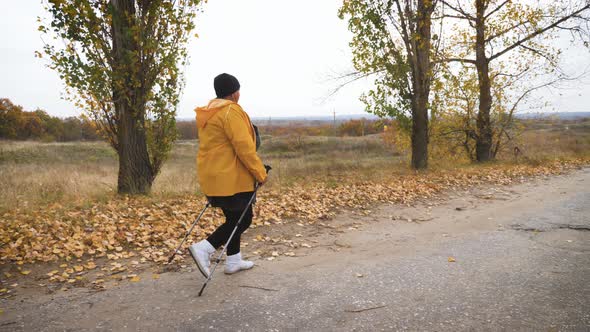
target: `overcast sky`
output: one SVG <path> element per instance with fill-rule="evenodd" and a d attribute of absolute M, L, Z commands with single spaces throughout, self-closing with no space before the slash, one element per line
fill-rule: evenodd
<path fill-rule="evenodd" d="M 264 0 L 210 0 L 197 20 L 197 32 L 200 37 L 190 42 L 190 65 L 185 69 L 186 85 L 178 111 L 178 117 L 192 119 L 194 107 L 206 104 L 214 95 L 212 81 L 217 74 L 225 72 L 235 75 L 241 83 L 241 103 L 251 116 L 260 117 L 331 115 L 333 110 L 340 114 L 362 114 L 365 106 L 357 100 L 361 93 L 370 87 L 370 82 L 364 81 L 351 85 L 324 102 L 325 98 L 336 85 L 330 78 L 351 69 L 351 55 L 348 45 L 351 35 L 347 30 L 346 22 L 337 19 L 337 11 L 342 0 L 310 0 L 288 1 Z M 42 48 L 36 17 L 44 14 L 40 0 L 4 1 L 0 1 L 0 76 L 0 97 L 6 97 L 30 110 L 41 107 L 53 115 L 62 116 L 79 115 L 79 111 L 67 102 L 59 99 L 64 87 L 56 73 L 45 67 L 46 61 L 34 58 L 34 51 Z M 544 96 L 557 111 L 590 111 L 587 100 L 590 95 L 590 84 L 577 84 L 573 88 L 557 91 L 544 91 L 538 97 Z M 587 49 L 575 48 L 566 52 L 564 66 L 573 72 L 590 65 L 590 57 Z"/>

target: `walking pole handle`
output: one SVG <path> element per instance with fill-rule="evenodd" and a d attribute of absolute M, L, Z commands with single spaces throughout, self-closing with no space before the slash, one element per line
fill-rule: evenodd
<path fill-rule="evenodd" d="M 270 165 L 264 165 L 265 169 L 267 173 L 268 174 L 272 168 Z"/>

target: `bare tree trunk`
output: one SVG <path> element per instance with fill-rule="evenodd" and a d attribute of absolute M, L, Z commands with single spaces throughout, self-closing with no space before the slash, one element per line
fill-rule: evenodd
<path fill-rule="evenodd" d="M 485 10 L 485 0 L 476 0 L 476 8 L 477 12 L 476 21 L 476 59 L 475 63 L 478 74 L 479 92 L 479 109 L 476 122 L 477 126 L 476 145 L 476 157 L 478 162 L 484 162 L 492 159 L 492 128 L 490 115 L 492 102 L 491 87 L 491 83 L 489 75 L 489 60 L 486 56 L 485 51 L 485 26 L 486 26 L 484 14 Z"/>
<path fill-rule="evenodd" d="M 426 97 L 423 94 L 415 97 L 416 101 L 412 107 L 412 133 L 411 137 L 412 153 L 411 166 L 415 169 L 426 169 L 428 165 L 428 110 L 427 106 L 428 102 Z"/>
<path fill-rule="evenodd" d="M 112 23 L 113 45 L 115 78 L 113 82 L 113 97 L 118 123 L 118 151 L 119 159 L 118 192 L 130 194 L 146 194 L 150 192 L 152 183 L 155 177 L 149 157 L 145 127 L 145 113 L 144 90 L 139 55 L 139 45 L 132 32 L 134 21 L 135 11 L 134 0 L 111 0 L 113 15 Z"/>
<path fill-rule="evenodd" d="M 431 45 L 431 17 L 433 9 L 433 5 L 431 0 L 418 0 L 416 37 L 413 42 L 415 53 L 415 63 L 413 70 L 413 82 L 414 94 L 412 100 L 412 167 L 415 169 L 425 169 L 428 165 L 428 114 L 431 73 L 430 51 Z"/>

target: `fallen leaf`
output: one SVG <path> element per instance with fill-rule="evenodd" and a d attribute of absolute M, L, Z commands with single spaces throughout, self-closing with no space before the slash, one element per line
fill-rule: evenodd
<path fill-rule="evenodd" d="M 45 274 L 50 277 L 59 272 L 58 270 L 54 270 L 52 271 L 50 271 L 49 273 Z"/>
<path fill-rule="evenodd" d="M 138 260 L 143 263 L 166 264 L 166 256 L 178 243 L 175 239 L 187 231 L 187 216 L 192 215 L 198 206 L 192 194 L 185 197 L 164 198 L 155 202 L 138 197 L 115 197 L 103 202 L 93 202 L 89 208 L 78 206 L 73 208 L 54 204 L 27 209 L 6 212 L 1 216 L 4 235 L 21 242 L 10 247 L 6 246 L 1 249 L 3 261 L 14 261 L 17 267 L 34 262 L 75 262 L 89 270 L 89 266 L 76 259 L 86 256 L 90 259 L 108 257 L 115 261 L 139 255 Z M 308 229 L 310 225 L 330 225 L 324 221 L 334 217 L 337 210 L 352 209 L 361 215 L 370 213 L 369 207 L 382 203 L 409 206 L 418 200 L 430 198 L 446 190 L 454 190 L 464 187 L 487 185 L 506 185 L 537 176 L 546 177 L 553 174 L 561 174 L 589 164 L 590 159 L 585 157 L 568 160 L 548 161 L 539 165 L 493 165 L 474 168 L 462 168 L 417 175 L 411 174 L 400 176 L 360 181 L 354 172 L 344 175 L 332 186 L 320 181 L 315 181 L 301 185 L 297 182 L 282 188 L 280 194 L 273 189 L 262 192 L 253 226 L 281 224 L 284 220 L 294 220 L 297 226 Z M 188 242 L 195 242 L 224 222 L 221 212 L 209 210 L 205 215 L 209 223 L 197 225 Z M 255 236 L 256 241 L 268 241 L 267 235 Z M 52 276 L 57 282 L 64 278 L 57 273 Z M 60 264 L 60 270 L 68 268 L 68 264 Z M 391 216 L 403 220 L 408 217 Z M 292 242 L 293 247 L 301 246 Z"/>
<path fill-rule="evenodd" d="M 133 282 L 138 282 L 142 279 L 138 276 L 135 276 L 131 278 L 130 281 Z"/>
<path fill-rule="evenodd" d="M 23 270 L 25 271 L 21 271 L 19 272 L 23 275 L 27 275 L 31 273 L 31 270 Z"/>
<path fill-rule="evenodd" d="M 448 262 L 456 262 L 455 258 L 453 257 L 448 257 Z"/>

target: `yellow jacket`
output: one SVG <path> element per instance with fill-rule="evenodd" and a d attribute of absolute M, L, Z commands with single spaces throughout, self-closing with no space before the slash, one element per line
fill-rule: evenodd
<path fill-rule="evenodd" d="M 253 191 L 255 186 L 255 181 L 262 182 L 266 180 L 266 171 L 262 162 L 256 153 L 255 134 L 250 118 L 237 103 L 223 99 L 214 99 L 205 107 L 195 108 L 198 132 L 199 146 L 197 161 L 198 180 L 203 193 L 208 196 L 231 196 L 237 193 Z"/>

